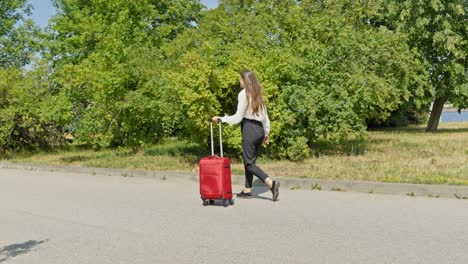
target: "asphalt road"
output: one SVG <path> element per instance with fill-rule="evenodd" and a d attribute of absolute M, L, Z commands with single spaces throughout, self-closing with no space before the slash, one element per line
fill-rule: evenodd
<path fill-rule="evenodd" d="M 468 263 L 468 200 L 449 199 L 300 190 L 281 190 L 280 201 L 273 203 L 265 188 L 257 187 L 258 198 L 246 200 L 237 199 L 234 206 L 226 208 L 219 206 L 202 207 L 197 184 L 186 180 L 169 179 L 165 181 L 137 178 L 7 169 L 0 169 L 0 263 L 64 264 L 93 263 L 101 264 L 112 263 L 287 263 L 425 263 Z M 235 191 L 242 186 L 234 186 Z"/>

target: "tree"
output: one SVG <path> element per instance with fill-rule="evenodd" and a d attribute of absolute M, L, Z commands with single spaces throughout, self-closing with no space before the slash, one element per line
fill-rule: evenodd
<path fill-rule="evenodd" d="M 409 34 L 408 43 L 411 48 L 416 48 L 421 55 L 421 60 L 426 64 L 430 79 L 430 84 L 435 90 L 432 111 L 425 131 L 433 132 L 437 130 L 440 117 L 444 104 L 448 101 L 454 104 L 459 110 L 468 107 L 468 72 L 467 68 L 468 60 L 468 40 L 467 36 L 468 4 L 467 0 L 432 0 L 428 1 L 416 0 L 385 0 L 380 11 L 382 21 L 398 32 Z"/>
<path fill-rule="evenodd" d="M 46 61 L 36 61 L 31 66 L 30 70 L 26 71 L 16 68 L 0 68 L 0 152 L 9 149 L 15 150 L 39 148 L 43 149 L 53 147 L 61 144 L 65 141 L 63 135 L 65 126 L 70 123 L 70 116 L 71 108 L 66 97 L 57 93 L 57 90 L 53 87 L 48 79 L 51 69 Z"/>
<path fill-rule="evenodd" d="M 179 128 L 181 112 L 168 82 L 161 73 L 161 66 L 165 61 L 159 52 L 159 48 L 187 28 L 193 27 L 202 7 L 198 0 L 159 1 L 154 0 L 134 1 L 113 1 L 95 0 L 91 1 L 69 0 L 56 0 L 57 15 L 51 20 L 50 31 L 49 51 L 47 55 L 53 63 L 55 70 L 53 78 L 63 92 L 67 94 L 73 106 L 73 126 L 79 141 L 93 144 L 98 147 L 129 145 L 139 148 L 143 144 L 157 142 L 173 134 Z"/>
<path fill-rule="evenodd" d="M 424 71 L 414 53 L 407 47 L 405 35 L 393 32 L 385 28 L 375 28 L 362 18 L 378 10 L 378 5 L 371 5 L 364 1 L 353 1 L 353 5 L 331 1 L 314 2 L 310 1 L 246 1 L 224 0 L 217 9 L 205 12 L 197 28 L 186 31 L 174 40 L 166 50 L 169 61 L 176 61 L 166 70 L 171 72 L 171 78 L 183 95 L 182 103 L 188 115 L 193 134 L 202 135 L 208 124 L 204 122 L 211 114 L 234 113 L 239 83 L 238 74 L 243 68 L 253 69 L 261 78 L 272 124 L 271 143 L 272 156 L 299 160 L 308 156 L 310 147 L 324 142 L 334 144 L 365 136 L 366 120 L 383 121 L 404 102 L 418 97 L 425 84 Z M 227 145 L 232 149 L 238 149 L 240 140 L 238 129 L 228 127 Z"/>
<path fill-rule="evenodd" d="M 5 0 L 0 2 L 0 152 L 10 149 L 17 150 L 38 147 L 45 148 L 57 145 L 63 140 L 61 129 L 63 125 L 53 110 L 56 100 L 52 100 L 54 90 L 48 83 L 49 65 L 43 61 L 34 60 L 34 53 L 40 50 L 41 44 L 39 38 L 41 33 L 39 27 L 30 20 L 24 20 L 25 15 L 29 15 L 31 7 L 26 0 Z M 30 66 L 29 70 L 24 69 L 26 65 Z"/>
<path fill-rule="evenodd" d="M 32 20 L 24 20 L 24 16 L 30 14 L 31 7 L 27 4 L 27 0 L 2 0 L 0 3 L 0 67 L 10 67 L 8 68 L 20 67 L 28 64 L 32 55 L 40 49 L 40 42 L 38 38 L 40 33 L 40 30 L 38 26 L 34 24 Z"/>

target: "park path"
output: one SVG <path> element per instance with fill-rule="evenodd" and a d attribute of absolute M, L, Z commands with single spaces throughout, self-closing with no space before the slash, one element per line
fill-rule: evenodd
<path fill-rule="evenodd" d="M 156 180 L 152 179 L 10 169 L 0 169 L 0 263 L 69 264 L 91 263 L 104 264 L 127 263 L 131 264 L 150 263 L 385 263 L 468 263 L 468 201 L 464 200 L 302 190 L 281 190 L 280 201 L 274 203 L 269 200 L 270 194 L 265 188 L 257 187 L 258 198 L 248 200 L 237 199 L 232 207 L 213 206 L 203 207 L 199 198 L 197 183 L 181 179 Z M 237 191 L 241 186 L 233 186 Z"/>

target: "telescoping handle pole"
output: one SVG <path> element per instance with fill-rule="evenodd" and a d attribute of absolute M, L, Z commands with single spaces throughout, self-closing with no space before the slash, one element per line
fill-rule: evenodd
<path fill-rule="evenodd" d="M 221 122 L 219 122 L 219 126 L 220 150 L 220 156 L 223 157 L 223 152 L 222 135 L 222 126 Z M 211 142 L 211 146 L 212 156 L 214 156 L 214 147 L 213 130 L 213 122 L 210 122 L 210 128 Z"/>
<path fill-rule="evenodd" d="M 223 157 L 223 149 L 222 134 L 222 125 L 221 121 L 218 122 L 219 126 L 220 142 L 220 156 Z"/>
<path fill-rule="evenodd" d="M 213 122 L 210 122 L 210 129 L 211 145 L 211 151 L 213 157 L 214 155 L 214 148 L 213 133 Z"/>

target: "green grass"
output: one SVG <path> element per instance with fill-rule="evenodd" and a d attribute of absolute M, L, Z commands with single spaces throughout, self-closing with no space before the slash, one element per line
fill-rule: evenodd
<path fill-rule="evenodd" d="M 447 123 L 441 124 L 438 133 L 424 133 L 424 126 L 415 126 L 399 129 L 387 129 L 369 132 L 369 138 L 368 143 L 364 145 L 360 142 L 353 142 L 339 148 L 339 151 L 320 151 L 321 155 L 298 163 L 284 160 L 271 160 L 260 157 L 258 164 L 268 173 L 273 176 L 298 177 L 324 179 L 338 179 L 411 183 L 468 185 L 468 122 L 462 123 Z M 123 168 L 137 168 L 153 170 L 198 171 L 198 160 L 211 151 L 196 144 L 184 141 L 173 140 L 159 145 L 147 147 L 144 153 L 136 153 L 130 148 L 109 149 L 97 151 L 82 146 L 71 146 L 58 151 L 16 154 L 5 159 L 11 161 L 38 164 L 67 165 L 98 167 Z M 239 160 L 233 160 L 232 170 L 234 174 L 243 174 L 243 166 Z"/>
<path fill-rule="evenodd" d="M 97 151 L 83 146 L 71 146 L 57 150 L 45 152 L 26 152 L 13 155 L 5 160 L 16 162 L 21 162 L 35 164 L 68 165 L 88 167 L 109 168 L 136 168 L 152 170 L 165 170 L 188 171 L 196 169 L 196 164 L 204 151 L 196 144 L 183 141 L 169 141 L 163 144 L 147 147 L 144 153 L 136 153 L 130 148 L 105 149 Z"/>

